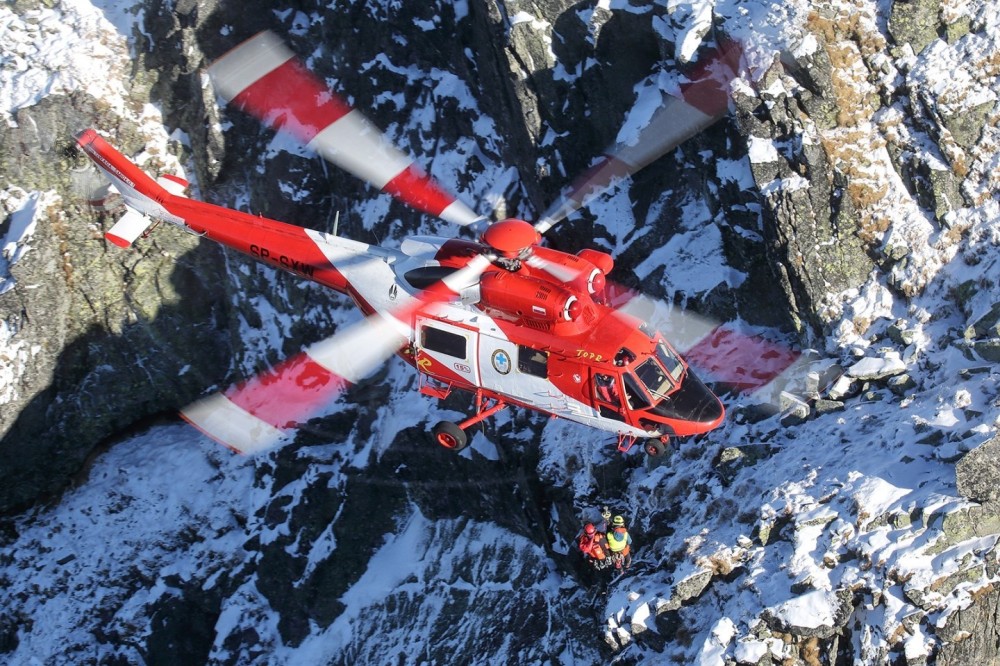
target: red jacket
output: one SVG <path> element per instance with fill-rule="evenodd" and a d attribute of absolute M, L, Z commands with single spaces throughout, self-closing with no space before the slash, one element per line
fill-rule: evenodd
<path fill-rule="evenodd" d="M 608 552 L 607 541 L 602 533 L 597 532 L 592 535 L 582 534 L 579 538 L 577 545 L 583 554 L 595 560 L 602 560 L 606 558 Z"/>

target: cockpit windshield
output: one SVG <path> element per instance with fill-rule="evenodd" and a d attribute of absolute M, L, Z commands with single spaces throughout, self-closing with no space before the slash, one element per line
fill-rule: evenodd
<path fill-rule="evenodd" d="M 680 382 L 685 369 L 683 363 L 673 350 L 661 340 L 655 347 L 655 358 L 650 358 L 637 366 L 633 371 L 642 384 L 655 399 L 666 398 Z"/>
<path fill-rule="evenodd" d="M 672 387 L 671 381 L 660 365 L 652 358 L 650 358 L 635 368 L 635 374 L 645 386 L 652 395 L 657 398 L 664 398 L 670 391 Z"/>
<path fill-rule="evenodd" d="M 684 366 L 680 358 L 662 341 L 656 345 L 656 356 L 671 377 L 674 383 L 679 383 L 684 371 Z"/>
<path fill-rule="evenodd" d="M 643 409 L 650 407 L 650 403 L 635 377 L 630 373 L 624 373 L 623 377 L 626 397 L 629 408 L 634 410 Z"/>
<path fill-rule="evenodd" d="M 629 368 L 630 363 L 619 363 L 616 356 L 616 365 L 625 366 L 628 370 L 622 373 L 627 401 L 630 409 L 658 408 L 662 400 L 666 398 L 680 386 L 686 367 L 681 359 L 659 334 L 651 333 L 650 336 L 656 339 L 654 355 L 647 358 L 639 364 Z M 619 352 L 619 356 L 628 351 L 623 347 Z M 653 406 L 647 396 L 652 396 Z M 629 360 L 634 360 L 634 353 Z"/>

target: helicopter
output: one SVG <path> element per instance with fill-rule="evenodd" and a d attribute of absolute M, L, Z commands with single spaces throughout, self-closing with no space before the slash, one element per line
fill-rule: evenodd
<path fill-rule="evenodd" d="M 296 425 L 304 422 L 349 385 L 361 380 L 395 354 L 417 370 L 419 393 L 442 400 L 458 389 L 474 395 L 474 413 L 461 422 L 441 421 L 430 430 L 437 443 L 456 452 L 469 446 L 468 428 L 511 406 L 533 410 L 613 434 L 624 452 L 640 440 L 647 455 L 663 455 L 672 439 L 702 434 L 717 428 L 726 417 L 724 405 L 665 336 L 648 323 L 616 307 L 607 276 L 615 266 L 612 255 L 592 248 L 569 254 L 542 245 L 542 235 L 597 193 L 635 172 L 721 117 L 728 109 L 727 86 L 738 68 L 739 49 L 721 49 L 649 122 L 655 140 L 616 146 L 565 191 L 535 224 L 514 217 L 490 223 L 423 172 L 407 154 L 395 148 L 367 118 L 329 90 L 273 32 L 262 32 L 235 47 L 208 67 L 218 95 L 276 131 L 287 134 L 333 163 L 415 209 L 474 232 L 476 238 L 421 236 L 406 238 L 397 249 L 371 244 L 187 198 L 185 179 L 165 173 L 154 180 L 92 128 L 78 133 L 76 142 L 122 197 L 126 212 L 105 234 L 107 241 L 126 249 L 163 221 L 351 297 L 365 318 L 253 378 L 206 397 L 183 409 L 180 416 L 210 437 L 239 452 L 253 454 L 292 440 Z"/>

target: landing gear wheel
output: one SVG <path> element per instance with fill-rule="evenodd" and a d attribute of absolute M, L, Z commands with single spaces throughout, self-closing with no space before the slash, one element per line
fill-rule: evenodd
<path fill-rule="evenodd" d="M 644 444 L 644 449 L 648 456 L 653 457 L 658 457 L 663 455 L 666 450 L 666 446 L 663 441 L 656 439 L 648 439 Z"/>
<path fill-rule="evenodd" d="M 446 448 L 453 451 L 460 451 L 467 447 L 468 443 L 468 438 L 465 432 L 455 423 L 446 421 L 442 421 L 433 427 L 432 432 L 437 443 Z"/>

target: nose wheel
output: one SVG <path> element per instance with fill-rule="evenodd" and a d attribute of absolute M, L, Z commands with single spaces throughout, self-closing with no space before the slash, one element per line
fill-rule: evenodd
<path fill-rule="evenodd" d="M 468 446 L 468 438 L 466 432 L 455 423 L 448 421 L 441 421 L 432 428 L 432 433 L 437 443 L 445 448 L 456 452 L 462 450 Z"/>

